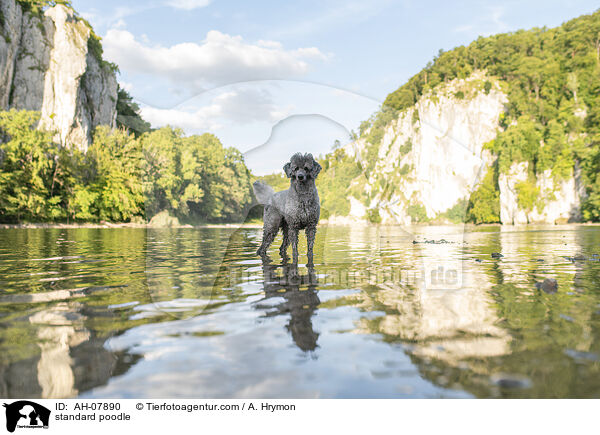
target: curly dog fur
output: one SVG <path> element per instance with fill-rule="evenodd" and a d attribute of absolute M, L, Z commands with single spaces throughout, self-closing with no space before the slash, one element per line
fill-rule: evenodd
<path fill-rule="evenodd" d="M 320 203 L 315 181 L 322 167 L 314 159 L 312 154 L 295 153 L 284 167 L 285 174 L 290 180 L 290 189 L 275 193 L 271 187 L 262 182 L 258 181 L 253 184 L 255 195 L 260 203 L 264 205 L 263 226 L 263 238 L 257 254 L 264 258 L 267 254 L 267 250 L 275 238 L 281 227 L 283 234 L 283 242 L 279 251 L 282 258 L 287 259 L 287 246 L 292 245 L 293 264 L 298 264 L 298 235 L 300 230 L 304 229 L 306 234 L 308 250 L 307 254 L 309 267 L 313 265 L 313 247 L 320 214 Z"/>

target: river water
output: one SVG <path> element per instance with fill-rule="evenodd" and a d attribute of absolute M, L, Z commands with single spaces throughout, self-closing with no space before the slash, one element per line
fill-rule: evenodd
<path fill-rule="evenodd" d="M 41 229 L 0 229 L 0 397 L 89 398 L 179 397 L 200 398 L 341 398 L 600 397 L 600 226 L 468 227 L 320 226 L 315 246 L 315 267 L 306 269 L 306 242 L 300 244 L 300 266 L 296 269 L 280 261 L 277 239 L 271 250 L 271 261 L 262 262 L 255 254 L 262 233 L 259 228 L 136 229 L 130 228 Z"/>

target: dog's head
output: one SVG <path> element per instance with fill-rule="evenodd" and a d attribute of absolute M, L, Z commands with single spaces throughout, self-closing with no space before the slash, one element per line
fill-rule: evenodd
<path fill-rule="evenodd" d="M 296 153 L 291 157 L 290 162 L 286 163 L 283 168 L 287 177 L 302 182 L 312 179 L 316 179 L 322 168 L 320 164 L 313 158 L 312 154 L 308 153 L 303 155 L 302 153 Z"/>

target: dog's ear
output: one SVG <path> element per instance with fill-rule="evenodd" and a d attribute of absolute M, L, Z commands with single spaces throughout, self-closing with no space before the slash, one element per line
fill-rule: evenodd
<path fill-rule="evenodd" d="M 289 162 L 284 165 L 283 169 L 285 173 L 288 178 L 291 178 L 292 174 L 291 167 L 291 163 Z"/>
<path fill-rule="evenodd" d="M 311 177 L 315 180 L 322 169 L 321 165 L 311 156 L 312 160 L 313 159 L 313 164 L 311 172 Z"/>

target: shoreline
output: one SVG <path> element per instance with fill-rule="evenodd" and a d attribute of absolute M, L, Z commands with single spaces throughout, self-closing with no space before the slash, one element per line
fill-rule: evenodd
<path fill-rule="evenodd" d="M 206 224 L 193 225 L 189 224 L 184 224 L 169 226 L 164 226 L 152 225 L 148 223 L 119 223 L 102 222 L 98 223 L 32 223 L 10 224 L 0 224 L 0 229 L 100 229 L 123 228 L 158 229 L 183 229 L 206 228 L 262 228 L 262 222 L 240 223 Z M 506 225 L 496 223 L 492 224 L 481 224 L 477 225 L 472 223 L 460 224 L 444 223 L 436 224 L 418 223 L 409 225 L 393 224 L 375 224 L 364 221 L 342 222 L 330 222 L 323 220 L 318 225 L 337 226 L 354 226 L 411 227 L 437 227 L 441 226 L 452 227 L 484 228 L 491 227 L 516 228 L 535 228 L 541 226 L 551 227 L 600 226 L 600 223 L 588 222 L 577 222 L 561 224 L 545 223 L 540 223 L 517 225 L 506 224 Z"/>
<path fill-rule="evenodd" d="M 238 223 L 216 224 L 206 224 L 196 225 L 184 224 L 169 226 L 162 226 L 139 223 L 119 223 L 102 222 L 98 223 L 33 223 L 11 224 L 0 224 L 0 229 L 86 229 L 84 228 L 95 229 L 126 228 L 155 229 L 175 229 L 208 228 L 236 228 L 240 227 L 257 228 L 262 228 L 262 223 Z"/>

